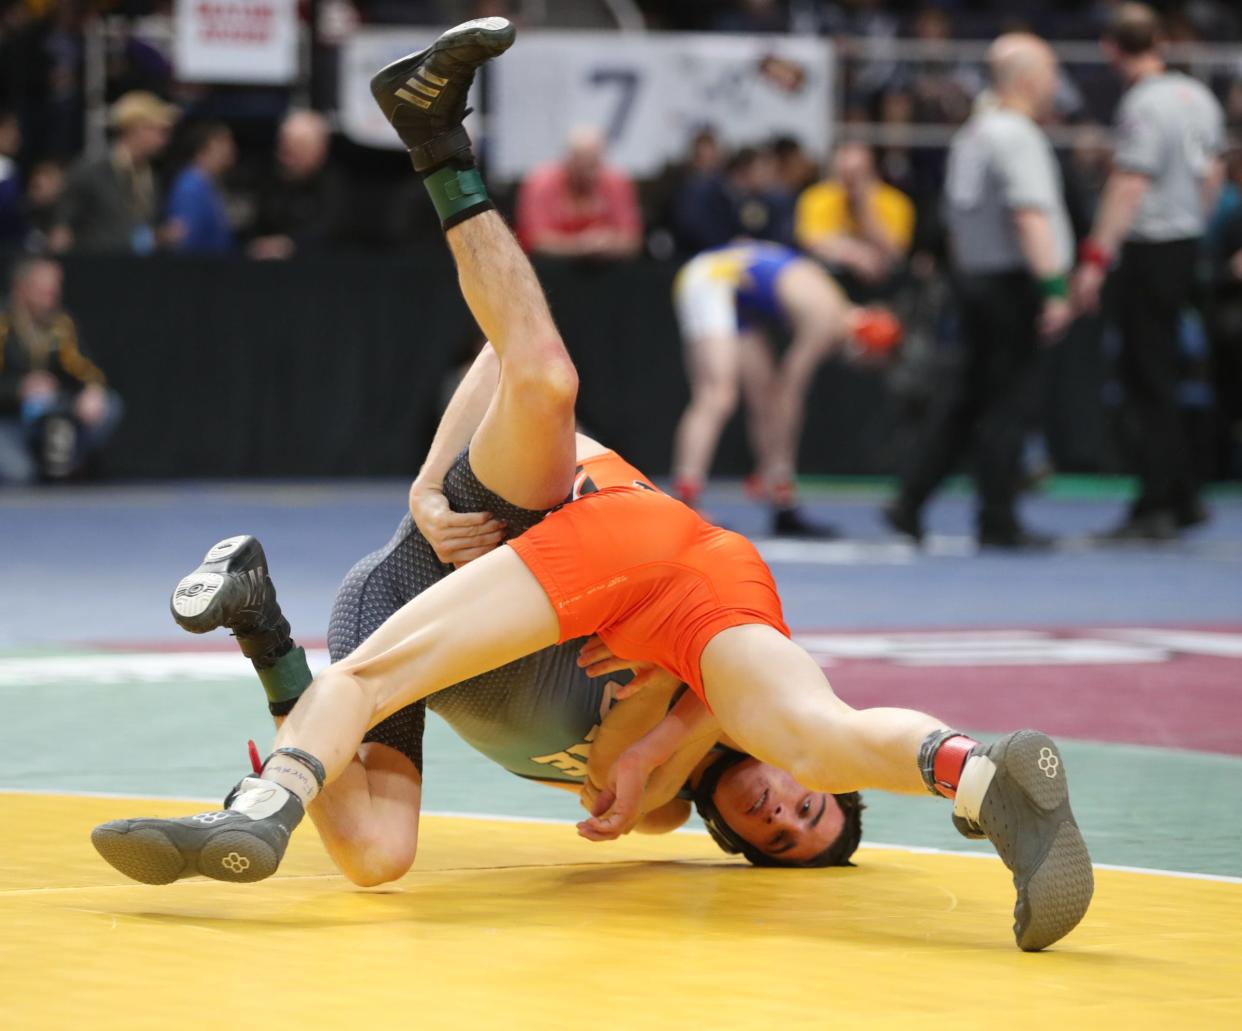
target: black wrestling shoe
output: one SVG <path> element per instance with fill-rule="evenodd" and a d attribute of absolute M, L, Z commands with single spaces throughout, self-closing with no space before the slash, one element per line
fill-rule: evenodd
<path fill-rule="evenodd" d="M 909 539 L 917 545 L 922 545 L 924 537 L 924 531 L 920 514 L 915 510 L 899 502 L 895 502 L 883 508 L 881 514 L 886 525 L 895 532 Z"/>
<path fill-rule="evenodd" d="M 1211 512 L 1198 498 L 1177 506 L 1174 514 L 1177 527 L 1182 530 L 1189 529 L 1205 524 L 1211 520 Z"/>
<path fill-rule="evenodd" d="M 773 536 L 793 539 L 812 540 L 835 540 L 840 538 L 840 532 L 833 526 L 812 521 L 796 506 L 777 507 L 773 513 L 771 532 Z"/>
<path fill-rule="evenodd" d="M 371 93 L 409 151 L 416 172 L 429 171 L 469 152 L 470 140 L 461 124 L 467 113 L 467 95 L 478 66 L 506 51 L 515 39 L 515 26 L 505 18 L 489 17 L 466 22 L 444 32 L 430 47 L 401 59 L 380 70 L 371 80 Z"/>
<path fill-rule="evenodd" d="M 232 630 L 238 638 L 270 638 L 272 643 L 289 638 L 290 628 L 277 603 L 275 589 L 268 573 L 266 556 L 260 542 L 252 536 L 242 535 L 220 541 L 209 550 L 198 568 L 180 581 L 170 600 L 171 613 L 179 626 L 191 633 L 204 633 L 223 627 Z"/>
<path fill-rule="evenodd" d="M 977 541 L 980 548 L 1024 552 L 1038 552 L 1052 550 L 1056 545 L 1056 539 L 1052 536 L 1035 532 L 1018 526 L 1004 529 L 988 529 L 979 531 Z"/>
<path fill-rule="evenodd" d="M 99 853 L 114 868 L 134 880 L 149 884 L 166 884 L 187 877 L 200 875 L 229 882 L 252 882 L 266 878 L 276 871 L 287 847 L 290 835 L 305 813 L 299 798 L 277 783 L 248 776 L 230 796 L 230 808 L 177 819 L 142 818 L 111 821 L 94 828 L 90 839 Z"/>
<path fill-rule="evenodd" d="M 1037 731 L 1023 729 L 991 745 L 975 747 L 964 766 L 954 802 L 954 824 L 966 837 L 987 837 L 1012 875 L 1016 893 L 1014 933 L 1018 946 L 1025 951 L 1038 951 L 1059 940 L 1081 921 L 1093 897 L 1093 866 L 1070 807 L 1064 763 L 1054 740 Z"/>
<path fill-rule="evenodd" d="M 1097 535 L 1093 539 L 1096 543 L 1105 544 L 1150 543 L 1161 543 L 1175 540 L 1179 534 L 1178 521 L 1171 512 L 1161 510 L 1138 514 L 1132 514 L 1112 529 Z"/>

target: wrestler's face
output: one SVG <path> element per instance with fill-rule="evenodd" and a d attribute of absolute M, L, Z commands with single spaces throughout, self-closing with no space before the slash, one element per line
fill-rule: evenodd
<path fill-rule="evenodd" d="M 827 849 L 840 834 L 845 818 L 832 794 L 809 791 L 797 783 L 791 775 L 775 767 L 751 758 L 737 763 L 724 773 L 715 789 L 714 802 L 721 815 L 731 828 L 762 851 L 791 863 L 805 862 Z"/>

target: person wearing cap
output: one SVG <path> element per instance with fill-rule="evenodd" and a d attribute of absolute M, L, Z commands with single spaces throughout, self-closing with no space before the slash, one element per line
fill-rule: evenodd
<path fill-rule="evenodd" d="M 988 53 L 993 92 L 952 140 L 944 190 L 955 285 L 958 293 L 963 357 L 951 395 L 916 448 L 902 477 L 898 498 L 884 512 L 890 527 L 921 542 L 923 506 L 973 447 L 978 500 L 976 531 L 979 545 L 1014 550 L 1047 547 L 1051 539 L 1025 529 L 1017 518 L 1016 505 L 1022 444 L 1036 376 L 1040 341 L 1055 341 L 1070 320 L 1067 275 L 1072 262 L 1073 239 L 1058 166 L 1050 142 L 1038 123 L 1050 113 L 1057 82 L 1057 61 L 1049 45 L 1034 35 L 1015 33 L 999 36 Z"/>
<path fill-rule="evenodd" d="M 105 253 L 150 253 L 157 245 L 156 220 L 159 208 L 155 177 L 150 162 L 164 150 L 178 110 L 145 90 L 123 94 L 112 106 L 109 118 L 115 137 L 106 156 L 81 159 L 69 173 L 49 242 L 53 250 Z"/>
<path fill-rule="evenodd" d="M 1104 280 L 1111 275 L 1119 301 L 1117 312 L 1122 344 L 1118 371 L 1137 436 L 1139 492 L 1121 522 L 1104 536 L 1112 540 L 1165 540 L 1207 519 L 1194 478 L 1189 445 L 1178 407 L 1180 380 L 1179 327 L 1183 311 L 1191 303 L 1204 224 L 1223 178 L 1224 116 L 1220 105 L 1207 87 L 1182 73 L 1167 70 L 1159 51 L 1160 23 L 1155 13 L 1144 4 L 1126 3 L 1119 8 L 1103 39 L 1104 51 L 1129 87 L 1118 108 L 1113 170 L 1106 183 L 1091 233 L 1082 244 L 1072 290 L 1077 310 L 1087 313 L 1097 309 Z"/>

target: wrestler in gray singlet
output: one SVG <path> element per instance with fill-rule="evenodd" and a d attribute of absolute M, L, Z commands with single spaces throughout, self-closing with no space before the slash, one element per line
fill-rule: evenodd
<path fill-rule="evenodd" d="M 373 728 L 363 740 L 383 743 L 408 756 L 421 771 L 425 705 L 441 716 L 466 743 L 514 774 L 534 779 L 580 782 L 585 778 L 589 744 L 613 700 L 608 681 L 629 682 L 629 672 L 591 679 L 575 662 L 582 638 L 549 648 L 443 690 L 394 714 Z M 441 563 L 408 514 L 386 546 L 356 563 L 337 592 L 327 640 L 333 662 L 347 656 L 400 607 L 454 570 L 452 566 Z M 464 450 L 445 477 L 443 490 L 454 512 L 489 512 L 507 524 L 510 537 L 517 536 L 541 520 L 546 513 L 518 508 L 486 488 L 477 480 Z"/>

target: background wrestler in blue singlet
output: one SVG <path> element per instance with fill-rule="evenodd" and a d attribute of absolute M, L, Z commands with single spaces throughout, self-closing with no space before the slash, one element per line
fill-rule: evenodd
<path fill-rule="evenodd" d="M 750 442 L 758 473 L 751 481 L 757 492 L 769 498 L 773 507 L 772 532 L 776 535 L 822 537 L 835 535 L 829 528 L 810 524 L 795 507 L 794 478 L 805 403 L 815 371 L 826 357 L 842 351 L 857 357 L 884 353 L 896 343 L 900 329 L 888 312 L 853 306 L 834 280 L 817 264 L 784 245 L 742 242 L 698 254 L 680 270 L 674 285 L 674 301 L 684 346 L 692 398 L 679 423 L 674 444 L 673 469 L 677 494 L 685 503 L 696 505 L 724 427 L 744 393 Z M 769 329 L 786 329 L 793 335 L 790 345 L 777 361 Z"/>

